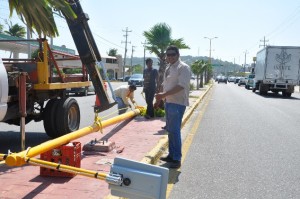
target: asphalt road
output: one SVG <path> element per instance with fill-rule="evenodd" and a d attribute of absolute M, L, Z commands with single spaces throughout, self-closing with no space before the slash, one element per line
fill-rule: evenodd
<path fill-rule="evenodd" d="M 291 98 L 284 98 L 280 95 L 275 95 L 271 93 L 267 96 L 263 96 L 231 83 L 232 84 L 215 84 L 211 93 L 207 98 L 207 106 L 204 110 L 203 105 L 196 109 L 193 116 L 184 129 L 184 133 L 195 134 L 180 171 L 169 198 L 174 199 L 191 198 L 226 198 L 230 199 L 241 198 L 268 198 L 273 199 L 300 198 L 300 93 L 294 93 Z M 196 120 L 198 114 L 203 114 L 201 122 Z"/>
<path fill-rule="evenodd" d="M 13 125 L 9 125 L 4 123 L 0 123 L 0 153 L 6 153 L 9 151 L 16 152 L 21 150 L 20 127 Z M 78 102 L 80 109 L 81 113 L 81 117 L 80 128 L 90 126 L 92 123 L 93 125 L 94 117 L 93 105 L 95 104 L 95 94 L 89 92 L 89 95 L 85 97 L 86 96 L 77 96 L 73 95 L 69 97 L 75 98 Z M 46 134 L 44 129 L 43 122 L 35 122 L 31 121 L 33 122 L 28 123 L 25 128 L 26 132 L 26 147 L 30 147 L 35 146 L 50 139 Z M 118 115 L 117 108 L 117 104 L 111 108 L 107 110 L 100 113 L 100 117 L 104 120 L 111 118 L 114 116 Z M 142 87 L 137 87 L 137 90 L 135 92 L 135 99 L 138 105 L 142 106 L 146 105 L 145 101 L 142 95 L 141 96 Z M 112 82 L 111 84 L 113 89 L 121 85 L 127 85 L 127 82 Z M 108 94 L 111 98 L 111 93 L 109 90 Z"/>

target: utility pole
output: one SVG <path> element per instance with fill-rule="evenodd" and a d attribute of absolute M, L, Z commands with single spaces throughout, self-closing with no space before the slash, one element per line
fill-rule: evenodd
<path fill-rule="evenodd" d="M 247 50 L 244 52 L 245 56 L 244 69 L 244 74 L 246 71 L 246 54 L 248 54 L 248 51 Z"/>
<path fill-rule="evenodd" d="M 126 35 L 122 35 L 125 37 L 125 42 L 122 41 L 121 43 L 125 43 L 125 51 L 124 55 L 123 68 L 123 72 L 122 70 L 123 76 L 123 80 L 124 82 L 125 74 L 125 68 L 126 62 L 127 48 L 127 44 L 130 43 L 132 43 L 127 41 L 128 37 L 128 32 L 133 32 L 132 31 L 132 30 L 129 31 L 127 26 L 126 29 L 127 30 L 121 30 L 126 33 L 124 34 Z"/>
<path fill-rule="evenodd" d="M 267 44 L 265 43 L 270 41 L 268 40 L 266 40 L 265 37 L 265 35 L 263 40 L 260 40 L 260 42 L 263 42 L 263 45 L 259 45 L 259 47 L 263 46 L 265 48 Z"/>
<path fill-rule="evenodd" d="M 140 43 L 143 44 L 144 50 L 144 59 L 143 68 L 145 71 L 145 54 L 146 50 L 145 45 L 147 44 L 146 41 L 144 43 Z"/>
<path fill-rule="evenodd" d="M 133 56 L 134 48 L 137 47 L 132 45 L 132 49 L 131 58 L 131 74 L 133 74 L 133 65 L 132 64 Z"/>

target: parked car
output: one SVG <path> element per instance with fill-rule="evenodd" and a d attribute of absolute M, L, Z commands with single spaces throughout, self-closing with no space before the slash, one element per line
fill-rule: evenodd
<path fill-rule="evenodd" d="M 241 77 L 235 77 L 234 82 L 235 84 L 239 83 Z"/>
<path fill-rule="evenodd" d="M 123 79 L 123 77 L 118 78 L 118 81 L 122 81 L 127 82 L 131 76 L 130 75 L 126 75 Z"/>
<path fill-rule="evenodd" d="M 238 86 L 242 85 L 246 85 L 246 84 L 248 77 L 241 77 L 238 83 Z"/>
<path fill-rule="evenodd" d="M 68 94 L 73 93 L 76 95 L 78 95 L 87 96 L 89 92 L 93 92 L 93 94 L 95 94 L 95 90 L 92 84 L 91 85 L 87 87 L 71 88 L 66 89 L 66 91 Z"/>
<path fill-rule="evenodd" d="M 218 83 L 218 80 L 223 76 L 219 75 L 215 78 L 216 83 L 217 81 Z"/>
<path fill-rule="evenodd" d="M 222 76 L 218 78 L 218 83 L 222 82 L 226 84 L 227 84 L 227 77 L 226 76 Z"/>
<path fill-rule="evenodd" d="M 134 74 L 129 78 L 128 83 L 128 85 L 136 85 L 136 86 L 138 85 L 143 86 L 144 82 L 143 74 Z"/>
<path fill-rule="evenodd" d="M 234 76 L 230 76 L 228 79 L 228 82 L 234 82 L 235 81 L 235 77 Z"/>
<path fill-rule="evenodd" d="M 248 77 L 245 87 L 247 89 L 253 88 L 254 86 L 254 82 L 255 74 L 250 74 Z"/>
<path fill-rule="evenodd" d="M 86 87 L 72 88 L 66 89 L 66 91 L 68 94 L 73 93 L 76 95 L 78 95 L 87 96 L 89 93 L 96 94 L 95 91 L 95 89 L 92 83 L 91 82 L 90 86 Z M 104 82 L 104 87 L 106 91 L 107 89 L 107 84 L 108 83 Z"/>

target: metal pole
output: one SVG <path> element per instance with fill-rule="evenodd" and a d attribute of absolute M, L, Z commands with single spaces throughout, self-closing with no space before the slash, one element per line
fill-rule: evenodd
<path fill-rule="evenodd" d="M 205 39 L 209 39 L 210 43 L 209 57 L 209 62 L 211 65 L 211 40 L 218 38 L 219 37 L 214 37 L 210 38 L 208 37 L 204 37 Z"/>
<path fill-rule="evenodd" d="M 28 150 L 17 153 L 8 154 L 6 158 L 5 159 L 6 164 L 9 166 L 20 166 L 26 164 L 25 157 L 31 158 L 55 148 L 67 143 L 71 141 L 92 133 L 99 131 L 104 128 L 109 126 L 120 122 L 133 117 L 140 114 L 140 109 L 136 109 L 123 114 L 122 114 L 110 119 L 102 121 L 102 122 L 95 119 L 95 123 L 93 125 L 86 127 L 65 135 L 38 145 L 29 149 Z"/>
<path fill-rule="evenodd" d="M 26 108 L 26 79 L 27 73 L 25 72 L 21 72 L 19 78 L 19 105 L 20 123 L 21 141 L 21 149 L 24 150 L 25 150 L 25 119 L 27 115 Z"/>

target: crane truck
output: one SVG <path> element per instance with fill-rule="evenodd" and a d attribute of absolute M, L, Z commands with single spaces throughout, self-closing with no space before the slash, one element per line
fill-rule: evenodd
<path fill-rule="evenodd" d="M 82 9 L 79 0 L 71 0 L 69 1 L 71 7 L 77 16 L 74 20 L 65 17 L 79 55 L 81 61 L 87 74 L 84 74 L 80 77 L 69 77 L 62 73 L 55 59 L 54 53 L 49 46 L 46 39 L 38 39 L 39 47 L 40 50 L 36 59 L 0 59 L 0 122 L 22 126 L 31 121 L 43 121 L 45 131 L 48 136 L 53 138 L 61 136 L 78 129 L 80 124 L 80 111 L 76 99 L 69 97 L 66 93 L 66 89 L 89 86 L 92 82 L 94 86 L 97 97 L 100 102 L 100 106 L 95 107 L 95 111 L 99 112 L 108 109 L 113 106 L 116 102 L 111 102 L 104 87 L 102 79 L 96 63 L 102 60 L 88 23 L 89 17 Z M 34 42 L 26 40 L 5 40 L 7 41 L 0 40 L 0 42 Z M 87 75 L 89 75 L 91 82 L 88 81 Z M 57 75 L 53 74 L 56 70 Z"/>

